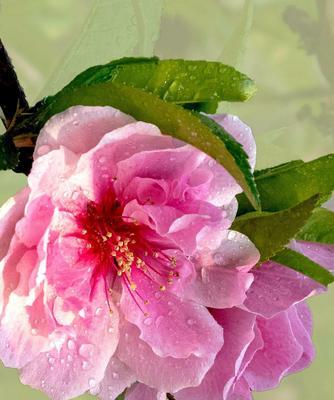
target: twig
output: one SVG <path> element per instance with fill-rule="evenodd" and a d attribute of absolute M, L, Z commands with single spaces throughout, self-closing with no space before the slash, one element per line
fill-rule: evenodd
<path fill-rule="evenodd" d="M 1 118 L 4 124 L 7 129 L 12 126 L 18 114 L 29 107 L 23 90 L 19 82 L 15 71 L 9 56 L 0 38 L 0 96 Z"/>

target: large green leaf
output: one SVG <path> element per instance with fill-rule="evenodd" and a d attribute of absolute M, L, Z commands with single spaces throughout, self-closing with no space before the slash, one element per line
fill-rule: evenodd
<path fill-rule="evenodd" d="M 261 261 L 267 260 L 283 249 L 305 224 L 310 217 L 319 199 L 319 195 L 315 195 L 291 208 L 276 212 L 252 212 L 236 218 L 232 226 L 233 229 L 246 235 L 255 245 L 260 252 L 261 256 Z"/>
<path fill-rule="evenodd" d="M 236 180 L 244 190 L 255 208 L 259 208 L 259 198 L 248 161 L 248 158 L 241 145 L 236 142 L 223 128 L 208 118 L 197 113 L 186 110 L 179 106 L 160 99 L 155 95 L 136 88 L 108 82 L 100 84 L 66 89 L 59 94 L 56 99 L 47 107 L 43 108 L 20 128 L 27 130 L 32 128 L 37 132 L 51 116 L 60 112 L 74 105 L 110 105 L 132 116 L 138 120 L 152 123 L 158 126 L 162 131 L 191 144 L 208 154 L 219 162 Z"/>
<path fill-rule="evenodd" d="M 334 212 L 323 208 L 318 208 L 313 214 L 307 223 L 299 233 L 296 239 L 312 242 L 316 242 L 326 244 L 334 244 Z"/>
<path fill-rule="evenodd" d="M 279 253 L 272 257 L 272 260 L 278 263 L 288 267 L 305 275 L 322 284 L 326 286 L 333 282 L 334 282 L 334 276 L 327 270 L 318 264 L 301 254 L 289 249 L 284 249 Z"/>
<path fill-rule="evenodd" d="M 262 209 L 266 211 L 277 211 L 291 207 L 312 196 L 318 193 L 322 195 L 321 201 L 325 201 L 334 189 L 334 155 L 330 154 L 306 163 L 302 161 L 294 161 L 255 173 L 255 179 L 260 194 Z M 252 210 L 252 206 L 245 196 L 241 194 L 238 198 L 239 208 L 238 214 L 242 215 Z"/>
<path fill-rule="evenodd" d="M 214 112 L 219 101 L 244 101 L 250 98 L 256 91 L 255 84 L 250 78 L 231 67 L 218 62 L 178 60 L 162 60 L 154 58 L 125 58 L 113 61 L 107 64 L 92 67 L 80 74 L 62 90 L 64 91 L 73 88 L 109 82 L 120 83 L 139 88 L 152 93 L 169 102 L 195 107 L 204 110 Z M 62 91 L 56 95 L 45 99 L 46 104 L 57 101 L 57 97 L 62 95 Z M 210 109 L 206 104 L 210 103 Z"/>

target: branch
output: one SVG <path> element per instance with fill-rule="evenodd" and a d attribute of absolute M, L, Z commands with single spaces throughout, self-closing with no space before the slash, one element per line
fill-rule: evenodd
<path fill-rule="evenodd" d="M 28 108 L 28 104 L 23 90 L 19 82 L 13 66 L 8 54 L 0 38 L 0 108 L 0 116 L 6 128 L 9 129 L 15 121 L 16 116 L 24 110 Z"/>

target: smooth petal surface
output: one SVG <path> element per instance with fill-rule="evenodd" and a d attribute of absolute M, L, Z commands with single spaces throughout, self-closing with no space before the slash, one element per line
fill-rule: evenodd
<path fill-rule="evenodd" d="M 290 248 L 304 255 L 313 261 L 326 268 L 334 274 L 334 245 L 330 245 L 318 243 L 299 241 L 292 241 Z"/>
<path fill-rule="evenodd" d="M 25 205 L 29 195 L 29 189 L 25 188 L 13 197 L 8 200 L 0 209 L 0 260 L 4 257 L 9 247 L 9 245 L 15 231 L 15 226 L 19 219 L 23 217 Z"/>
<path fill-rule="evenodd" d="M 105 134 L 115 129 L 135 121 L 132 117 L 121 112 L 109 106 L 101 107 L 74 106 L 63 112 L 52 117 L 45 125 L 39 135 L 36 145 L 34 155 L 34 159 L 44 155 L 53 150 L 58 149 L 62 146 L 67 148 L 77 154 L 85 153 L 97 144 Z"/>
<path fill-rule="evenodd" d="M 159 393 L 154 389 L 140 383 L 135 385 L 131 389 L 127 391 L 125 398 L 127 400 L 165 400 L 166 398 L 166 394 L 164 393 Z"/>
<path fill-rule="evenodd" d="M 244 307 L 252 312 L 262 315 L 266 318 L 270 318 L 285 310 L 319 291 L 325 291 L 324 287 L 313 280 L 304 275 L 282 265 L 270 261 L 264 263 L 257 268 L 253 269 L 254 281 L 247 294 L 247 298 L 244 303 Z"/>

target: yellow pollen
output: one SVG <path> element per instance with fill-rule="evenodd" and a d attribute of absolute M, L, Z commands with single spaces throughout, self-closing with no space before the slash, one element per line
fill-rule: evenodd
<path fill-rule="evenodd" d="M 112 251 L 111 254 L 114 258 L 117 254 L 115 251 Z"/>
<path fill-rule="evenodd" d="M 88 234 L 87 233 L 87 230 L 85 229 L 84 229 L 80 232 L 84 235 Z"/>
<path fill-rule="evenodd" d="M 145 312 L 144 315 L 146 317 L 150 316 L 149 315 L 149 313 Z"/>
<path fill-rule="evenodd" d="M 122 241 L 118 241 L 117 245 L 118 243 L 118 246 L 122 247 L 124 244 L 124 242 Z"/>
<path fill-rule="evenodd" d="M 121 240 L 121 236 L 117 236 L 116 239 L 118 241 L 120 241 Z"/>
<path fill-rule="evenodd" d="M 130 287 L 132 291 L 135 291 L 137 289 L 137 285 L 135 283 L 131 283 Z"/>
<path fill-rule="evenodd" d="M 106 235 L 109 239 L 110 238 L 112 237 L 112 232 L 107 232 Z"/>
<path fill-rule="evenodd" d="M 89 249 L 93 248 L 92 247 L 92 244 L 88 243 L 86 247 Z"/>
<path fill-rule="evenodd" d="M 121 276 L 123 272 L 124 271 L 118 270 L 117 273 L 118 276 Z"/>
<path fill-rule="evenodd" d="M 105 236 L 102 236 L 103 243 L 104 242 L 105 242 L 109 239 Z"/>
<path fill-rule="evenodd" d="M 158 258 L 159 256 L 160 255 L 156 252 L 154 252 L 153 255 L 154 258 Z"/>
<path fill-rule="evenodd" d="M 148 299 L 147 301 L 146 299 L 144 302 L 145 305 L 148 305 L 149 303 Z"/>
<path fill-rule="evenodd" d="M 160 286 L 160 291 L 165 291 L 166 289 L 167 288 L 163 285 Z"/>

